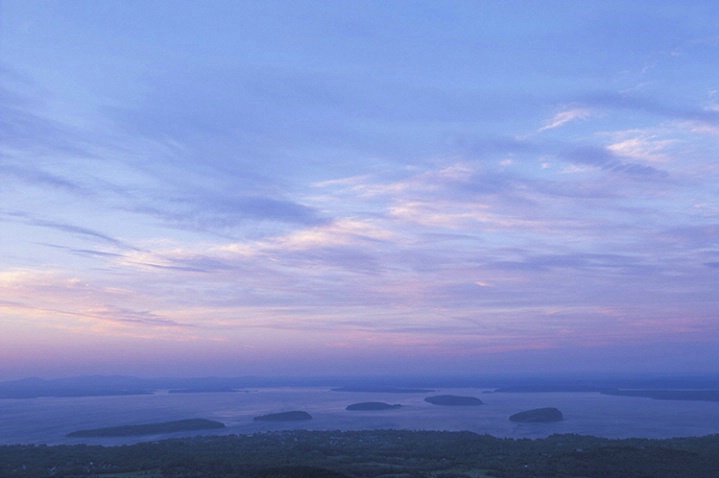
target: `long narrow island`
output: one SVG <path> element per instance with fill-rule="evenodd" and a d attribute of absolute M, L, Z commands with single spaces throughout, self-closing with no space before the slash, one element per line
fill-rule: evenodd
<path fill-rule="evenodd" d="M 224 424 L 220 422 L 204 419 L 186 419 L 168 422 L 134 425 L 130 425 L 102 428 L 75 431 L 68 434 L 67 437 L 115 437 L 128 436 L 149 435 L 171 433 L 185 431 L 191 431 L 226 428 Z"/>
<path fill-rule="evenodd" d="M 393 409 L 400 408 L 402 404 L 390 404 L 383 402 L 361 402 L 359 403 L 355 403 L 347 406 L 345 410 L 354 411 L 373 411 Z"/>
<path fill-rule="evenodd" d="M 435 405 L 448 406 L 475 406 L 484 404 L 481 400 L 475 397 L 467 396 L 443 395 L 438 395 L 425 398 L 425 402 L 427 402 Z"/>
<path fill-rule="evenodd" d="M 309 420 L 313 417 L 308 413 L 304 411 L 288 411 L 286 412 L 282 412 L 263 415 L 257 416 L 252 419 L 255 421 L 266 421 L 273 422 L 292 421 L 296 421 Z"/>

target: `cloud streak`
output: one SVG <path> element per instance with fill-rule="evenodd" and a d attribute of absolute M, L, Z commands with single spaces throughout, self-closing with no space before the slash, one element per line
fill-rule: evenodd
<path fill-rule="evenodd" d="M 641 164 L 635 162 L 623 161 L 622 158 L 616 155 L 610 149 L 587 146 L 588 147 L 581 147 L 565 152 L 562 156 L 574 163 L 595 166 L 605 171 L 613 173 L 622 174 L 637 178 L 664 178 L 668 176 L 668 173 L 654 167 Z"/>
<path fill-rule="evenodd" d="M 625 95 L 617 93 L 605 92 L 599 92 L 586 95 L 582 99 L 583 102 L 591 106 L 612 109 L 636 111 L 677 120 L 684 120 L 693 121 L 710 125 L 715 125 L 719 124 L 719 111 L 709 109 L 695 108 L 667 103 L 662 100 L 634 95 Z"/>
<path fill-rule="evenodd" d="M 554 117 L 538 130 L 540 132 L 557 128 L 571 122 L 579 120 L 585 120 L 591 116 L 591 110 L 584 108 L 573 108 L 557 113 Z"/>

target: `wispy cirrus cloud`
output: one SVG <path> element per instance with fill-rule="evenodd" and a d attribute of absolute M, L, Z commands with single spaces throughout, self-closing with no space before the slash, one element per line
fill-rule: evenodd
<path fill-rule="evenodd" d="M 5 177 L 7 181 L 9 176 L 28 184 L 40 187 L 50 187 L 59 189 L 76 194 L 84 194 L 89 191 L 82 185 L 77 182 L 65 177 L 36 168 L 23 167 L 12 164 L 0 164 L 0 175 Z"/>
<path fill-rule="evenodd" d="M 558 113 L 537 131 L 541 132 L 557 128 L 573 121 L 584 120 L 588 118 L 592 115 L 592 111 L 588 108 L 571 108 Z"/>
<path fill-rule="evenodd" d="M 628 131 L 617 134 L 619 137 L 617 141 L 607 146 L 608 150 L 621 157 L 631 158 L 652 163 L 666 164 L 670 159 L 668 151 L 672 146 L 677 144 L 679 140 L 670 136 L 668 137 L 657 137 L 657 135 L 648 132 L 634 131 Z"/>
<path fill-rule="evenodd" d="M 636 111 L 677 120 L 687 120 L 710 125 L 719 125 L 719 111 L 709 108 L 704 109 L 693 106 L 669 103 L 656 98 L 631 94 L 624 94 L 609 92 L 599 92 L 584 95 L 580 101 L 589 107 Z"/>
<path fill-rule="evenodd" d="M 172 328 L 194 328 L 193 324 L 182 323 L 154 312 L 120 304 L 134 302 L 132 290 L 109 287 L 99 287 L 76 278 L 68 277 L 56 272 L 39 272 L 28 270 L 3 271 L 0 275 L 0 285 L 6 298 L 0 303 L 0 307 L 8 317 L 32 317 L 34 322 L 50 328 L 88 328 L 100 330 L 112 324 L 135 327 Z M 128 328 L 127 333 L 133 332 Z"/>
<path fill-rule="evenodd" d="M 256 233 L 262 235 L 275 233 L 278 229 L 310 227 L 332 220 L 313 207 L 279 195 L 275 197 L 266 195 L 248 195 L 238 194 L 231 191 L 219 192 L 209 192 L 202 189 L 196 189 L 192 192 L 174 193 L 172 198 L 160 198 L 151 206 L 140 203 L 131 205 L 132 212 L 158 219 L 165 225 L 172 228 L 184 229 L 223 236 L 232 236 L 254 224 Z"/>
<path fill-rule="evenodd" d="M 133 249 L 134 247 L 121 240 L 115 238 L 92 229 L 76 225 L 39 219 L 32 219 L 29 224 L 41 227 L 58 230 L 64 232 L 108 243 L 123 249 Z"/>
<path fill-rule="evenodd" d="M 667 177 L 669 173 L 655 167 L 624 160 L 608 148 L 592 146 L 583 146 L 564 152 L 562 156 L 572 162 L 582 164 L 594 166 L 608 172 L 626 175 L 637 178 L 658 179 Z"/>
<path fill-rule="evenodd" d="M 22 212 L 4 211 L 0 212 L 6 221 L 17 222 L 36 227 L 49 229 L 69 234 L 78 237 L 89 239 L 94 242 L 99 242 L 111 245 L 123 250 L 130 250 L 137 249 L 132 244 L 94 229 L 66 222 L 55 221 L 37 217 L 33 217 L 26 213 Z"/>

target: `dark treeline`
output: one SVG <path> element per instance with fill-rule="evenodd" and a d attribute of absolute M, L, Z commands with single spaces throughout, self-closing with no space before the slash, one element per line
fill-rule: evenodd
<path fill-rule="evenodd" d="M 290 431 L 258 434 L 186 438 L 111 447 L 80 445 L 67 446 L 17 445 L 0 447 L 0 477 L 111 477 L 122 472 L 123 478 L 138 477 L 167 478 L 212 477 L 217 478 L 254 477 L 297 478 L 311 476 L 372 478 L 387 475 L 398 477 L 435 477 L 448 478 L 488 476 L 502 478 L 546 477 L 569 478 L 612 478 L 641 477 L 666 478 L 715 478 L 719 465 L 719 435 L 694 438 L 616 440 L 576 435 L 556 435 L 540 440 L 498 438 L 466 432 L 404 431 Z"/>

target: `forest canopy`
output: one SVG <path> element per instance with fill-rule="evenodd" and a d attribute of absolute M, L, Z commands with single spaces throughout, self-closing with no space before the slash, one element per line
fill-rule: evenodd
<path fill-rule="evenodd" d="M 290 431 L 244 435 L 212 436 L 176 439 L 112 447 L 79 445 L 71 446 L 14 445 L 0 447 L 0 476 L 9 478 L 70 477 L 111 477 L 122 473 L 123 478 L 148 477 L 158 478 L 203 477 L 228 478 L 269 476 L 295 478 L 311 476 L 374 478 L 382 475 L 457 478 L 484 477 L 511 478 L 550 477 L 622 478 L 643 476 L 657 478 L 715 478 L 719 463 L 719 435 L 694 438 L 616 440 L 576 435 L 556 435 L 540 440 L 499 438 L 467 432 L 378 430 L 373 431 Z"/>

